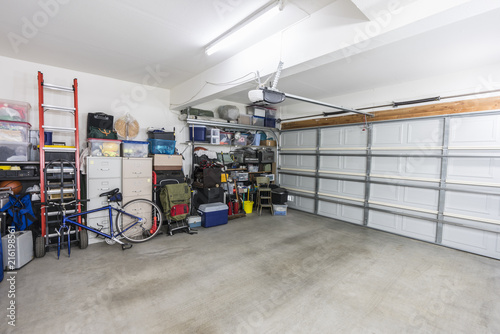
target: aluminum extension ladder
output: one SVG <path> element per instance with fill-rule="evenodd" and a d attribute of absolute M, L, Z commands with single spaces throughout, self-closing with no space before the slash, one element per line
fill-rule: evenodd
<path fill-rule="evenodd" d="M 72 88 L 45 83 L 42 72 L 38 72 L 39 120 L 40 152 L 40 184 L 41 190 L 40 194 L 41 202 L 44 203 L 48 200 L 62 202 L 75 200 L 80 200 L 80 172 L 79 149 L 78 100 L 78 85 L 76 77 L 73 81 Z M 35 239 L 35 257 L 43 257 L 50 245 L 57 245 L 57 235 L 52 227 L 60 227 L 60 213 L 57 208 L 49 208 L 42 204 L 41 211 L 41 235 Z M 67 107 L 48 105 L 44 103 L 45 90 L 58 91 L 53 94 L 62 94 L 69 93 L 73 94 L 74 103 L 72 107 Z M 54 133 L 68 132 L 74 134 L 74 146 L 56 145 L 45 145 L 45 131 L 50 131 Z M 69 127 L 52 126 L 45 124 L 45 112 L 53 112 L 62 113 L 62 117 L 73 117 L 73 126 Z M 59 152 L 71 157 L 71 159 L 46 159 L 48 152 L 51 156 Z M 75 204 L 67 213 L 76 212 L 81 212 L 80 206 Z M 67 232 L 73 234 L 76 241 L 79 236 L 77 230 Z"/>

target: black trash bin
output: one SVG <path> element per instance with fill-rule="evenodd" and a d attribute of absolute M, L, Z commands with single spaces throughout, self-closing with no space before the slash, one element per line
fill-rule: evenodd
<path fill-rule="evenodd" d="M 284 188 L 274 188 L 276 189 L 272 189 L 272 196 L 271 194 L 272 200 L 272 204 L 276 204 L 281 205 L 285 204 L 287 201 L 288 195 L 288 191 Z"/>

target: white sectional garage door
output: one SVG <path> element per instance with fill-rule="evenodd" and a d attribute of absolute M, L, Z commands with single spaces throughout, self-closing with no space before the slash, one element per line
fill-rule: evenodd
<path fill-rule="evenodd" d="M 496 112 L 471 114 L 374 123 L 367 125 L 349 125 L 315 129 L 283 131 L 281 136 L 279 183 L 290 191 L 289 207 L 360 225 L 500 259 L 500 115 Z"/>

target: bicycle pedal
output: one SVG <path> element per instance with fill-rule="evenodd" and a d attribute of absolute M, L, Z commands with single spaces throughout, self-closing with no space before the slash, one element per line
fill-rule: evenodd
<path fill-rule="evenodd" d="M 122 249 L 123 250 L 124 250 L 132 248 L 134 246 L 131 244 L 123 244 L 121 245 Z"/>

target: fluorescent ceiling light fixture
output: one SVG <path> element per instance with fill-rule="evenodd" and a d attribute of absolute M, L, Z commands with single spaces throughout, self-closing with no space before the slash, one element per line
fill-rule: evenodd
<path fill-rule="evenodd" d="M 214 40 L 206 47 L 205 52 L 208 56 L 220 50 L 229 46 L 238 41 L 244 40 L 248 36 L 259 27 L 276 15 L 282 10 L 282 0 L 274 0 L 253 12 L 253 13 Z"/>

